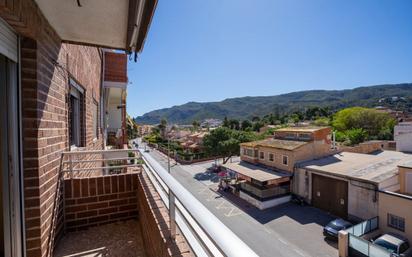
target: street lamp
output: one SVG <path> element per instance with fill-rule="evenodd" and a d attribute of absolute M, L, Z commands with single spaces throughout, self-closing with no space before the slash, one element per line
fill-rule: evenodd
<path fill-rule="evenodd" d="M 167 157 L 168 155 L 168 172 L 170 175 L 170 138 L 171 137 L 167 136 L 168 142 L 168 152 Z"/>

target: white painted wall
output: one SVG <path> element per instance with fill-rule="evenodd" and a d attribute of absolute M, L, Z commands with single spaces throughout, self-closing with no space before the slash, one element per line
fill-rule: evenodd
<path fill-rule="evenodd" d="M 356 181 L 349 181 L 348 184 L 348 215 L 354 217 L 359 218 L 363 220 L 371 218 L 378 216 L 378 192 L 376 192 L 371 184 L 364 183 Z"/>
<path fill-rule="evenodd" d="M 119 104 L 109 104 L 108 107 L 107 111 L 108 113 L 108 131 L 116 130 L 122 127 L 122 109 L 118 109 L 117 106 L 121 105 Z"/>
<path fill-rule="evenodd" d="M 412 122 L 402 122 L 404 123 L 400 123 L 394 127 L 394 139 L 396 142 L 396 147 L 397 151 L 408 152 L 412 152 Z"/>

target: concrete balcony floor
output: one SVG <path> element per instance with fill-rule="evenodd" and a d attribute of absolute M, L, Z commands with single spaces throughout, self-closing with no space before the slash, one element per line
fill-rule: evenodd
<path fill-rule="evenodd" d="M 128 220 L 130 221 L 119 222 L 100 226 L 92 227 L 86 230 L 68 233 L 61 239 L 56 248 L 54 253 L 54 257 L 104 257 L 108 256 L 113 257 L 146 257 L 144 249 L 143 240 L 138 220 Z"/>

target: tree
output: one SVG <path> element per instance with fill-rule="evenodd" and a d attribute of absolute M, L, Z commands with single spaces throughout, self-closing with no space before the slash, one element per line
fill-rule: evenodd
<path fill-rule="evenodd" d="M 240 124 L 238 120 L 234 119 L 230 119 L 229 122 L 229 128 L 237 130 L 241 129 L 240 128 Z"/>
<path fill-rule="evenodd" d="M 261 128 L 265 125 L 262 121 L 258 121 L 254 122 L 252 127 L 253 131 L 259 132 Z"/>
<path fill-rule="evenodd" d="M 253 124 L 248 120 L 243 120 L 241 124 L 241 129 L 245 131 L 246 130 L 249 128 L 251 128 Z"/>
<path fill-rule="evenodd" d="M 298 114 L 297 113 L 293 113 L 290 117 L 291 122 L 296 123 L 298 123 L 300 120 L 300 118 Z"/>
<path fill-rule="evenodd" d="M 195 119 L 192 123 L 193 128 L 196 132 L 199 128 L 200 126 L 200 123 L 196 120 Z"/>
<path fill-rule="evenodd" d="M 253 118 L 252 116 L 252 121 L 255 122 L 260 121 L 260 117 L 258 116 L 254 116 Z"/>
<path fill-rule="evenodd" d="M 229 128 L 230 126 L 230 124 L 228 119 L 225 115 L 222 125 L 224 127 L 225 127 Z"/>
<path fill-rule="evenodd" d="M 387 137 L 387 132 L 391 130 L 391 133 L 396 122 L 388 113 L 380 112 L 374 109 L 359 107 L 353 107 L 344 109 L 336 113 L 333 118 L 332 124 L 335 129 L 342 132 L 353 129 L 363 129 L 368 135 L 368 137 L 380 139 L 379 138 L 380 135 Z"/>
<path fill-rule="evenodd" d="M 366 131 L 361 128 L 356 128 L 358 129 L 351 129 L 346 131 L 346 136 L 349 141 L 350 145 L 355 145 L 360 143 L 364 141 L 367 137 L 368 136 Z"/>
<path fill-rule="evenodd" d="M 253 133 L 233 130 L 225 127 L 221 127 L 211 131 L 208 135 L 204 136 L 203 145 L 206 151 L 210 154 L 214 156 L 221 156 L 223 159 L 223 163 L 225 163 L 234 155 L 239 154 L 240 150 L 240 143 L 252 141 L 256 139 L 256 137 Z"/>
<path fill-rule="evenodd" d="M 166 136 L 167 120 L 163 118 L 162 118 L 159 125 L 158 126 L 160 133 L 162 137 L 163 138 L 167 137 Z"/>
<path fill-rule="evenodd" d="M 313 123 L 314 125 L 319 126 L 328 126 L 330 122 L 329 118 L 323 117 L 319 117 L 321 118 L 317 118 Z"/>

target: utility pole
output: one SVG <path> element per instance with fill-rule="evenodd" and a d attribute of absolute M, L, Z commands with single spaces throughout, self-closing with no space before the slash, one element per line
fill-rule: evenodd
<path fill-rule="evenodd" d="M 170 175 L 170 139 L 168 135 L 168 155 L 167 153 L 168 157 L 168 172 Z"/>

